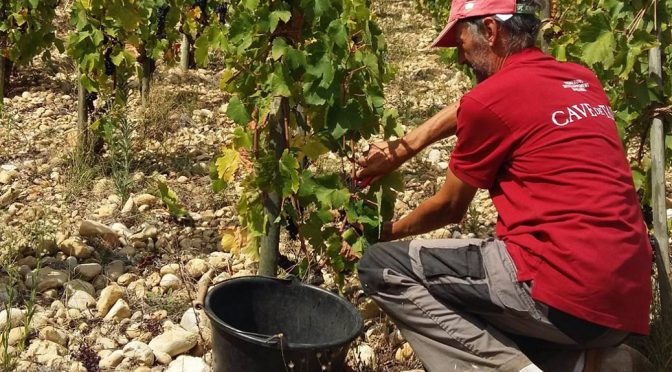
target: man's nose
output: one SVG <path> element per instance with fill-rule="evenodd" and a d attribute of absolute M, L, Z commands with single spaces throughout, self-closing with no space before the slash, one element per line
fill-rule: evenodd
<path fill-rule="evenodd" d="M 464 65 L 466 62 L 466 60 L 464 56 L 464 53 L 461 47 L 457 47 L 458 55 L 458 63 L 462 65 Z"/>

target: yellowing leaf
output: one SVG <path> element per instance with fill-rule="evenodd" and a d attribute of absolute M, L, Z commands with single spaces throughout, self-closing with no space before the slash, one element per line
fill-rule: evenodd
<path fill-rule="evenodd" d="M 218 175 L 220 179 L 226 182 L 230 182 L 233 178 L 239 166 L 240 162 L 240 154 L 236 150 L 224 148 L 223 151 L 223 155 L 217 159 L 216 164 Z"/>
<path fill-rule="evenodd" d="M 221 90 L 225 91 L 227 86 L 230 82 L 231 78 L 235 75 L 234 74 L 233 70 L 229 69 L 225 69 L 222 73 L 219 86 Z"/>
<path fill-rule="evenodd" d="M 91 0 L 80 0 L 81 7 L 87 10 L 91 10 L 92 8 L 91 4 Z"/>
<path fill-rule="evenodd" d="M 221 250 L 225 252 L 230 252 L 234 251 L 234 252 L 238 250 L 239 244 L 237 241 L 235 231 L 231 229 L 226 229 L 228 230 L 223 231 L 221 241 Z"/>

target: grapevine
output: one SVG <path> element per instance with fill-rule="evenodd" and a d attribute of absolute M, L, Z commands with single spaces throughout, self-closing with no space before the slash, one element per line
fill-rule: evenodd
<path fill-rule="evenodd" d="M 296 1 L 281 2 L 244 0 L 230 3 L 226 15 L 227 29 L 210 23 L 196 41 L 197 63 L 207 64 L 209 50 L 215 49 L 223 52 L 227 67 L 222 76 L 221 87 L 233 94 L 226 113 L 238 124 L 232 144 L 217 161 L 215 188 L 222 189 L 240 172 L 245 189 L 238 206 L 241 226 L 246 235 L 247 253 L 258 253 L 264 237 L 282 220 L 290 238 L 298 239 L 301 248 L 312 247 L 325 262 L 340 272 L 352 269 L 351 255 L 343 253 L 343 246 L 355 257 L 361 256 L 365 247 L 377 240 L 382 220 L 390 218 L 395 196 L 394 188 L 401 189 L 399 175 L 393 175 L 365 190 L 358 190 L 352 177 L 358 142 L 379 133 L 386 137 L 400 134 L 395 112 L 385 109 L 382 85 L 392 76 L 385 62 L 386 45 L 369 9 L 368 1 Z M 268 197 L 279 195 L 277 222 L 268 215 Z M 337 161 L 327 166 L 319 166 L 330 152 Z M 246 172 L 239 166 L 243 161 L 253 163 L 253 168 Z"/>

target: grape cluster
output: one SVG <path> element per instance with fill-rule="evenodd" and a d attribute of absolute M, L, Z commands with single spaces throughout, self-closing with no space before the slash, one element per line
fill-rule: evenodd
<path fill-rule="evenodd" d="M 286 223 L 285 226 L 289 236 L 289 239 L 293 241 L 297 240 L 299 235 L 299 231 L 297 226 L 293 218 L 289 217 L 286 219 Z"/>
<path fill-rule="evenodd" d="M 94 111 L 94 103 L 97 98 L 97 93 L 95 92 L 87 92 L 85 96 L 85 101 L 86 111 L 90 113 Z"/>
<path fill-rule="evenodd" d="M 157 37 L 158 39 L 162 39 L 166 38 L 165 25 L 166 21 L 166 17 L 171 7 L 167 6 L 162 6 L 158 8 L 157 13 Z"/>
<path fill-rule="evenodd" d="M 205 16 L 206 12 L 207 0 L 196 0 L 194 4 L 195 7 L 199 7 L 203 15 Z"/>
<path fill-rule="evenodd" d="M 220 4 L 216 6 L 215 10 L 218 15 L 219 19 L 219 21 L 222 25 L 226 23 L 226 17 L 228 9 L 228 5 L 229 4 L 225 3 L 224 4 Z"/>
<path fill-rule="evenodd" d="M 112 61 L 111 59 L 111 55 L 113 50 L 110 46 L 105 51 L 104 55 L 105 75 L 110 76 L 114 75 L 115 71 L 116 71 L 116 67 Z"/>
<path fill-rule="evenodd" d="M 641 208 L 644 221 L 648 227 L 653 225 L 653 211 L 651 206 L 649 205 L 642 205 Z"/>

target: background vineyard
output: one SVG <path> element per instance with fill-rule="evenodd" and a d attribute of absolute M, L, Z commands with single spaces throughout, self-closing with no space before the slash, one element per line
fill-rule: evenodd
<path fill-rule="evenodd" d="M 353 348 L 360 356 L 350 358 L 350 364 L 359 368 L 396 370 L 420 366 L 396 331 L 360 293 L 352 269 L 365 247 L 376 240 L 381 221 L 391 217 L 393 207 L 410 208 L 439 184 L 449 144 L 429 151 L 426 158 L 363 191 L 353 180 L 353 159 L 369 139 L 398 136 L 467 90 L 468 72 L 456 65 L 452 50 L 439 52 L 445 71 L 425 104 L 413 103 L 408 93 L 416 91 L 415 81 L 436 73 L 432 68 L 418 69 L 390 94 L 396 66 L 387 63 L 394 57 L 400 65 L 416 57 L 387 42 L 376 17 L 416 17 L 430 13 L 437 31 L 448 15 L 447 1 L 417 0 L 413 16 L 406 2 L 351 0 L 346 1 L 102 0 L 0 0 L 0 98 L 0 119 L 4 143 L 29 143 L 25 153 L 38 152 L 38 144 L 22 137 L 20 119 L 14 102 L 19 98 L 29 106 L 33 101 L 28 91 L 31 76 L 64 76 L 58 88 L 77 98 L 77 106 L 63 103 L 62 112 L 78 110 L 78 128 L 70 134 L 64 165 L 68 184 L 58 193 L 71 204 L 102 197 L 86 194 L 108 179 L 114 195 L 106 195 L 91 218 L 105 222 L 121 221 L 143 237 L 133 243 L 133 254 L 121 243 L 90 236 L 85 242 L 97 250 L 94 261 L 104 264 L 107 280 L 107 264 L 119 259 L 135 276 L 168 275 L 162 264 L 177 261 L 184 288 L 154 291 L 137 300 L 145 309 L 166 310 L 176 323 L 194 298 L 195 278 L 185 278 L 186 266 L 204 251 L 226 251 L 226 261 L 219 269 L 219 281 L 231 275 L 266 273 L 294 274 L 309 282 L 321 283 L 347 296 L 367 314 L 367 336 Z M 592 68 L 606 87 L 630 156 L 644 206 L 650 202 L 650 161 L 646 144 L 650 120 L 654 112 L 669 114 L 670 84 L 659 84 L 648 79 L 648 50 L 658 44 L 652 33 L 653 12 L 651 2 L 583 1 L 559 1 L 554 17 L 545 24 L 543 34 L 549 51 L 562 60 L 577 61 Z M 20 271 L 28 256 L 37 259 L 31 270 L 53 265 L 54 252 L 42 257 L 37 248 L 47 237 L 62 245 L 60 215 L 68 212 L 23 208 L 40 195 L 16 189 L 18 183 L 9 176 L 7 183 L 0 178 L 0 215 L 9 223 L 0 232 L 3 254 L 3 283 L 21 289 L 2 301 L 27 310 L 26 335 L 11 348 L 4 342 L 3 368 L 14 368 L 38 337 L 29 330 L 33 313 L 54 301 L 22 284 L 28 273 Z M 438 231 L 433 237 L 484 237 L 492 234 L 492 208 L 480 193 L 463 224 Z M 207 126 L 201 149 L 182 148 L 167 154 L 182 126 Z M 79 360 L 87 368 L 96 364 L 95 341 L 70 344 L 70 361 Z M 670 343 L 656 339 L 639 343 L 659 366 L 669 366 Z M 657 6 L 663 56 L 670 53 L 669 13 L 672 1 Z M 158 196 L 157 208 L 166 212 L 153 221 L 143 217 L 141 194 Z M 192 196 L 193 189 L 169 180 L 182 174 L 206 184 L 213 192 Z M 254 261 L 263 250 L 282 248 L 282 255 L 271 257 L 270 266 L 260 268 Z M 6 147 L 0 150 L 0 165 L 12 165 L 3 174 L 13 174 L 13 160 L 19 158 Z M 138 323 L 154 337 L 163 330 L 158 319 L 150 317 Z M 147 231 L 158 224 L 172 227 L 171 234 L 152 236 Z M 50 179 L 54 172 L 33 180 L 33 187 L 61 181 Z M 364 359 L 372 344 L 379 358 L 376 363 Z M 206 87 L 195 94 L 181 90 L 183 85 Z M 192 208 L 215 210 L 222 215 L 191 212 Z M 406 43 L 428 44 L 433 34 Z M 129 201 L 136 204 L 129 214 L 120 213 Z M 354 258 L 343 254 L 344 243 L 351 247 Z M 109 216 L 104 207 L 115 204 L 119 208 Z M 663 58 L 666 82 L 671 62 Z M 205 96 L 210 109 L 197 107 Z M 207 234 L 193 235 L 199 228 L 207 226 Z M 54 122 L 54 132 L 68 127 Z M 178 67 L 192 71 L 175 75 Z M 12 328 L 4 327 L 7 342 Z M 225 123 L 212 117 L 227 116 Z"/>

